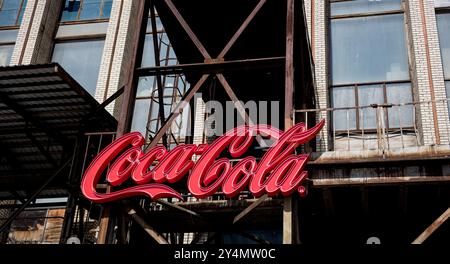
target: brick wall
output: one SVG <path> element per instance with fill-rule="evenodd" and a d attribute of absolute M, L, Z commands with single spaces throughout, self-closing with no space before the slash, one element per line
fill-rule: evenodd
<path fill-rule="evenodd" d="M 27 4 L 17 38 L 11 61 L 11 65 L 24 65 L 31 64 L 48 63 L 51 59 L 54 36 L 57 28 L 59 16 L 61 10 L 62 2 L 60 1 L 42 0 L 30 0 Z"/>
<path fill-rule="evenodd" d="M 444 79 L 441 58 L 434 5 L 434 1 L 427 1 L 411 0 L 406 6 L 409 14 L 410 32 L 413 56 L 413 75 L 415 84 L 416 100 L 422 101 L 441 100 L 446 98 Z M 423 141 L 424 145 L 435 144 L 437 140 L 437 135 L 434 124 L 435 120 L 433 112 L 433 105 L 431 104 L 422 104 L 420 108 L 420 123 L 422 127 Z M 448 127 L 449 122 L 447 106 L 445 102 L 436 102 L 437 122 L 441 143 L 449 143 Z M 422 11 L 425 15 L 425 21 L 422 20 Z M 429 73 L 429 67 L 431 67 L 431 77 Z M 431 93 L 434 91 L 434 99 Z M 428 43 L 425 42 L 428 37 Z M 425 22 L 426 28 L 424 27 Z"/>
<path fill-rule="evenodd" d="M 314 36 L 311 36 L 311 41 L 315 71 L 316 102 L 316 108 L 325 108 L 329 107 L 328 71 L 327 64 L 328 57 L 327 52 L 327 43 L 326 39 L 328 27 L 327 26 L 327 1 L 322 1 L 306 0 L 304 1 L 309 33 L 310 35 L 314 32 Z M 323 140 L 318 141 L 317 150 L 320 151 L 325 151 L 329 149 L 329 140 L 327 140 L 329 135 L 328 130 L 328 124 L 326 124 L 321 133 L 321 139 Z M 325 112 L 320 114 L 318 118 L 323 119 L 327 119 Z M 314 16 L 314 21 L 311 20 Z"/>
<path fill-rule="evenodd" d="M 138 30 L 134 18 L 138 12 L 137 8 L 138 2 L 134 1 L 114 0 L 109 23 L 105 43 L 95 98 L 101 103 L 108 98 L 124 85 L 127 80 L 130 68 L 130 64 L 132 55 L 133 45 L 129 40 L 133 35 L 135 30 Z M 117 117 L 120 103 L 120 98 L 116 102 L 109 105 L 106 109 Z"/>

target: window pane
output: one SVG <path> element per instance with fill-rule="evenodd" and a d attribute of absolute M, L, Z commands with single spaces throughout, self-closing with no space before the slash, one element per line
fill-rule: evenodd
<path fill-rule="evenodd" d="M 80 0 L 70 1 L 66 0 L 62 15 L 61 21 L 72 21 L 77 20 L 78 16 L 78 13 L 80 8 L 81 2 Z"/>
<path fill-rule="evenodd" d="M 1 45 L 0 48 L 0 66 L 8 66 L 10 63 L 12 52 L 13 54 L 14 45 Z"/>
<path fill-rule="evenodd" d="M 19 9 L 21 6 L 21 1 L 19 0 L 3 0 L 3 5 L 1 6 L 0 13 L 0 26 L 12 26 L 16 25 L 16 21 L 18 17 L 19 13 Z"/>
<path fill-rule="evenodd" d="M 338 88 L 332 88 L 332 96 L 333 108 L 355 107 L 355 92 L 354 87 L 340 87 Z M 345 130 L 349 129 L 351 130 L 356 129 L 356 110 L 351 109 L 349 110 L 338 110 L 334 111 L 334 115 L 333 115 L 335 130 Z"/>
<path fill-rule="evenodd" d="M 377 12 L 384 11 L 397 10 L 401 10 L 402 8 L 401 4 L 401 0 L 354 0 L 352 1 L 347 1 L 331 3 L 331 15 L 341 15 L 361 13 Z"/>
<path fill-rule="evenodd" d="M 162 31 L 163 29 L 162 23 L 158 15 L 155 20 L 156 20 L 156 25 L 157 31 Z M 152 23 L 150 15 L 149 14 L 149 18 L 148 19 L 146 31 L 149 33 L 153 32 L 152 31 L 152 26 L 151 22 Z"/>
<path fill-rule="evenodd" d="M 81 0 L 72 1 L 66 0 L 62 16 L 61 21 L 66 21 L 87 20 L 105 18 L 109 18 L 110 16 L 113 0 L 85 0 L 81 1 Z"/>
<path fill-rule="evenodd" d="M 450 79 L 450 13 L 444 13 L 440 14 L 437 14 L 437 21 L 439 34 L 439 38 L 441 50 L 444 73 L 446 79 Z"/>
<path fill-rule="evenodd" d="M 0 43 L 6 43 L 15 42 L 17 38 L 18 32 L 17 28 L 12 30 L 4 30 L 0 31 Z"/>
<path fill-rule="evenodd" d="M 331 25 L 331 44 L 332 76 L 333 85 L 383 81 L 398 80 L 409 80 L 407 52 L 403 24 L 403 14 L 397 15 L 389 15 L 366 17 L 342 19 L 333 19 Z"/>
<path fill-rule="evenodd" d="M 137 97 L 147 97 L 151 96 L 153 91 L 157 89 L 156 88 L 155 77 L 151 76 L 146 76 L 148 77 L 140 77 L 137 89 Z"/>
<path fill-rule="evenodd" d="M 154 54 L 153 45 L 153 39 L 152 35 L 147 34 L 145 37 L 144 48 L 143 50 L 142 63 L 141 62 L 142 67 L 151 67 L 155 66 Z"/>
<path fill-rule="evenodd" d="M 360 107 L 365 107 L 367 108 L 360 109 L 360 127 L 366 129 L 375 129 L 377 122 L 377 112 L 376 108 L 368 107 L 372 104 L 383 104 L 384 102 L 383 87 L 380 85 L 372 85 L 368 86 L 362 86 L 358 87 L 358 98 Z"/>
<path fill-rule="evenodd" d="M 435 7 L 445 7 L 450 6 L 450 0 L 435 0 Z"/>
<path fill-rule="evenodd" d="M 104 40 L 93 40 L 89 41 L 80 41 L 57 43 L 55 46 L 53 57 L 53 61 L 61 64 L 67 72 L 84 87 L 91 95 L 95 95 L 95 91 L 99 72 L 100 66 L 104 43 Z"/>
<path fill-rule="evenodd" d="M 101 0 L 84 0 L 81 9 L 80 16 L 80 20 L 82 20 L 95 19 L 100 18 Z"/>
<path fill-rule="evenodd" d="M 111 13 L 112 5 L 112 0 L 105 0 L 103 5 L 102 16 L 100 17 L 105 18 L 109 18 Z"/>
<path fill-rule="evenodd" d="M 140 100 L 136 100 L 134 112 L 131 131 L 134 132 L 139 132 L 143 135 L 145 136 L 146 134 L 146 128 L 148 120 L 149 109 L 150 105 L 150 99 L 138 99 Z"/>
<path fill-rule="evenodd" d="M 20 11 L 18 21 L 17 20 L 18 25 L 20 25 L 22 21 L 23 15 L 25 11 L 28 0 L 24 0 L 22 6 L 21 10 Z"/>
<path fill-rule="evenodd" d="M 446 90 L 447 99 L 450 99 L 450 81 L 447 81 L 445 82 Z M 448 107 L 448 112 L 450 115 L 450 101 L 447 101 Z"/>
<path fill-rule="evenodd" d="M 408 105 L 406 106 L 395 106 L 388 109 L 389 125 L 390 128 L 409 127 L 413 127 L 413 105 Z M 411 103 L 413 100 L 411 88 L 411 83 L 406 83 L 404 84 L 391 84 L 387 86 L 387 97 L 388 103 L 397 104 L 407 103 Z"/>

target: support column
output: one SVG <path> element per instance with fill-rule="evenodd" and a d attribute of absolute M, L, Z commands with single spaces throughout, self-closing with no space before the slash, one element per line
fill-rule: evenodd
<path fill-rule="evenodd" d="M 148 14 L 143 12 L 147 10 L 145 0 L 134 1 L 116 0 L 111 13 L 118 17 L 111 17 L 110 24 L 108 28 L 107 40 L 108 46 L 105 45 L 105 51 L 103 55 L 98 84 L 102 82 L 109 83 L 102 88 L 98 85 L 96 95 L 97 99 L 104 100 L 108 98 L 97 98 L 102 96 L 106 93 L 110 93 L 114 83 L 122 83 L 115 88 L 125 86 L 121 100 L 116 101 L 117 116 L 118 120 L 117 137 L 121 136 L 130 131 L 131 119 L 134 107 L 137 85 L 137 81 L 134 75 L 136 66 L 140 64 L 144 38 L 145 30 Z M 109 207 L 104 207 L 100 223 L 97 244 L 104 244 L 111 240 L 108 236 L 110 236 L 113 225 L 111 219 L 112 215 Z M 106 192 L 110 191 L 109 185 Z M 110 108 L 109 111 L 114 110 Z M 128 36 L 125 38 L 121 37 Z"/>
<path fill-rule="evenodd" d="M 134 44 L 132 40 L 135 33 L 139 28 L 137 25 L 136 16 L 138 7 L 143 0 L 135 1 L 115 0 L 112 7 L 111 14 L 108 26 L 104 49 L 101 64 L 95 97 L 99 103 L 103 102 L 126 84 L 127 79 L 130 70 L 134 70 L 134 65 L 130 65 L 132 54 Z M 117 118 L 119 115 L 121 102 L 123 97 L 119 97 L 114 104 L 111 104 L 105 108 Z M 140 60 L 136 63 L 140 64 Z"/>
<path fill-rule="evenodd" d="M 48 63 L 51 61 L 52 53 L 52 49 L 49 49 L 53 44 L 55 32 L 58 27 L 59 19 L 62 6 L 62 1 L 41 0 L 29 0 L 25 9 L 15 46 L 11 60 L 11 65 L 26 65 L 33 64 Z"/>
<path fill-rule="evenodd" d="M 285 80 L 285 94 L 284 125 L 286 131 L 293 126 L 294 94 L 294 20 L 294 4 L 295 0 L 287 0 L 287 10 L 286 33 L 286 57 Z M 284 198 L 283 213 L 283 244 L 292 244 L 293 240 L 293 235 L 292 231 L 293 227 L 293 214 L 292 197 Z"/>
<path fill-rule="evenodd" d="M 312 3 L 310 4 L 311 16 L 311 26 L 310 30 L 311 38 L 311 49 L 314 63 L 315 79 L 316 108 L 324 109 L 330 107 L 328 83 L 328 73 L 327 66 L 328 56 L 327 47 L 328 43 L 327 24 L 328 26 L 326 12 L 328 1 L 322 1 L 308 0 Z M 328 151 L 333 142 L 329 142 L 329 120 L 330 116 L 325 112 L 320 112 L 317 117 L 318 120 L 325 119 L 327 120 L 320 134 L 322 140 L 318 141 L 316 146 L 318 151 Z"/>
<path fill-rule="evenodd" d="M 414 101 L 433 101 L 432 103 L 420 105 L 420 113 L 417 118 L 422 128 L 423 138 L 424 145 L 440 144 L 444 144 L 449 142 L 448 128 L 449 124 L 449 117 L 446 103 L 439 100 L 444 100 L 446 96 L 445 86 L 442 65 L 437 28 L 434 4 L 434 1 L 417 0 L 419 1 L 408 1 L 407 10 L 409 14 L 413 60 L 413 66 L 414 76 L 419 76 L 414 80 L 416 88 Z"/>

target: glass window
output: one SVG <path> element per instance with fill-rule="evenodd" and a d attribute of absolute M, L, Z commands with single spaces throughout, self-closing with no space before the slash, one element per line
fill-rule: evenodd
<path fill-rule="evenodd" d="M 435 0 L 435 7 L 446 7 L 450 6 L 450 0 Z"/>
<path fill-rule="evenodd" d="M 356 106 L 355 99 L 355 87 L 337 87 L 332 89 L 332 99 L 334 108 L 354 107 Z M 347 109 L 345 110 L 338 110 L 334 111 L 333 121 L 335 130 L 345 130 L 349 129 L 352 130 L 356 129 L 356 109 Z"/>
<path fill-rule="evenodd" d="M 155 65 L 154 47 L 153 42 L 153 38 L 151 34 L 147 34 L 145 37 L 144 48 L 143 50 L 142 63 L 141 62 L 142 67 L 154 67 Z"/>
<path fill-rule="evenodd" d="M 402 14 L 375 16 L 340 19 L 333 19 L 331 25 L 331 63 L 332 79 L 333 85 L 399 80 L 408 80 L 409 76 L 407 51 L 405 41 L 403 18 Z"/>
<path fill-rule="evenodd" d="M 154 91 L 156 91 L 157 87 L 156 84 L 156 80 L 154 76 L 148 76 L 144 77 L 140 77 L 137 89 L 137 97 L 147 97 L 151 96 Z"/>
<path fill-rule="evenodd" d="M 343 109 L 334 111 L 334 120 L 335 130 L 341 131 L 349 129 L 352 130 L 368 130 L 377 128 L 377 109 L 371 106 L 375 104 L 380 105 L 391 104 L 396 105 L 391 107 L 383 108 L 383 113 L 386 123 L 384 124 L 386 128 L 413 127 L 413 105 L 399 105 L 402 104 L 411 103 L 413 100 L 410 82 L 405 83 L 397 83 L 356 86 L 336 87 L 332 88 L 332 100 L 333 108 L 350 108 L 349 110 Z"/>
<path fill-rule="evenodd" d="M 349 1 L 337 1 L 331 3 L 331 15 L 333 16 L 340 15 L 344 15 L 364 13 L 369 13 L 386 11 L 399 10 L 399 12 L 402 8 L 401 4 L 401 0 L 351 0 Z"/>
<path fill-rule="evenodd" d="M 145 136 L 147 134 L 146 131 L 150 106 L 150 99 L 139 99 L 141 100 L 137 100 L 136 99 L 134 112 L 131 131 L 141 132 L 140 133 Z"/>
<path fill-rule="evenodd" d="M 13 52 L 14 46 L 14 44 L 10 45 L 0 45 L 0 66 L 7 66 L 10 64 L 11 58 Z"/>
<path fill-rule="evenodd" d="M 69 21 L 85 20 L 106 19 L 110 17 L 112 5 L 112 0 L 66 0 L 63 10 L 61 20 L 62 22 Z"/>
<path fill-rule="evenodd" d="M 442 60 L 446 89 L 446 93 L 448 100 L 450 97 L 450 13 L 437 13 L 437 20 L 439 39 L 441 51 Z M 450 114 L 450 101 L 447 101 L 449 113 Z"/>
<path fill-rule="evenodd" d="M 413 105 L 403 105 L 401 106 L 393 106 L 392 108 L 388 108 L 388 115 L 389 123 L 390 127 L 414 127 L 413 113 L 414 109 Z M 389 84 L 386 89 L 387 99 L 389 103 L 396 104 L 403 104 L 410 103 L 413 101 L 411 89 L 411 85 L 408 83 L 401 84 Z"/>
<path fill-rule="evenodd" d="M 0 26 L 16 26 L 20 25 L 23 14 L 24 11 L 26 6 L 27 0 L 0 0 Z"/>
<path fill-rule="evenodd" d="M 91 95 L 95 95 L 95 91 L 99 72 L 102 55 L 104 44 L 104 40 L 86 40 L 82 41 L 77 41 L 63 42 L 55 44 L 53 57 L 53 61 L 62 65 L 64 69 L 88 91 Z"/>
<path fill-rule="evenodd" d="M 155 135 L 160 126 L 159 113 L 159 100 L 156 77 L 150 76 L 140 76 L 137 89 L 136 102 L 134 113 L 135 113 L 132 124 L 132 130 L 141 132 L 148 140 Z M 159 51 L 159 58 L 155 60 L 154 51 L 152 26 L 150 17 L 147 25 L 141 64 L 142 67 L 155 67 L 158 60 L 160 66 L 176 65 L 178 62 L 174 50 L 158 16 L 156 16 L 157 40 Z M 166 119 L 170 114 L 173 107 L 178 104 L 179 100 L 186 91 L 189 85 L 186 81 L 184 75 L 165 75 L 161 76 L 161 80 L 163 92 L 163 106 Z M 168 139 L 170 145 L 176 141 L 179 143 L 185 140 L 181 132 L 181 127 L 184 122 L 189 122 L 180 116 L 173 122 L 169 132 L 170 135 Z"/>
<path fill-rule="evenodd" d="M 369 85 L 367 86 L 362 86 L 358 87 L 358 96 L 359 106 L 363 106 L 364 108 L 359 110 L 359 114 L 360 126 L 361 129 L 373 129 L 377 128 L 377 112 L 376 108 L 368 107 L 374 104 L 384 104 L 383 85 Z"/>
<path fill-rule="evenodd" d="M 450 80 L 450 13 L 438 13 L 437 16 L 437 22 L 439 34 L 439 38 L 441 50 L 442 62 L 443 62 L 444 74 L 446 80 Z"/>
<path fill-rule="evenodd" d="M 447 99 L 450 99 L 450 81 L 446 81 L 445 83 L 446 89 Z M 450 115 L 450 101 L 447 101 L 448 105 L 448 112 Z"/>
<path fill-rule="evenodd" d="M 356 0 L 352 1 L 331 1 L 331 39 L 330 43 L 331 93 L 333 108 L 355 107 L 355 110 L 336 110 L 334 114 L 335 130 L 372 130 L 377 128 L 378 109 L 370 106 L 374 104 L 381 105 L 412 103 L 412 97 L 406 39 L 404 14 L 401 0 Z M 386 106 L 383 110 L 386 128 L 411 127 L 413 118 L 412 106 L 398 106 L 390 108 Z M 350 126 L 346 125 L 348 119 Z"/>

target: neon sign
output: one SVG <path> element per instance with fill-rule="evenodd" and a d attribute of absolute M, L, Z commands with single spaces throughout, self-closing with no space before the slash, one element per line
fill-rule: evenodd
<path fill-rule="evenodd" d="M 126 134 L 112 143 L 99 153 L 87 169 L 82 179 L 81 190 L 85 197 L 96 203 L 105 203 L 130 197 L 146 195 L 154 200 L 171 197 L 182 200 L 181 194 L 166 184 L 178 183 L 188 174 L 187 185 L 189 192 L 197 198 L 204 198 L 212 195 L 220 190 L 228 197 L 238 196 L 246 187 L 254 196 L 258 197 L 266 193 L 270 196 L 275 196 L 279 194 L 286 196 L 292 195 L 296 190 L 301 196 L 305 195 L 304 182 L 308 175 L 304 169 L 310 154 L 295 155 L 294 152 L 297 147 L 310 141 L 317 135 L 324 125 L 324 119 L 308 131 L 303 123 L 297 124 L 285 132 L 267 125 L 243 126 L 234 129 L 221 136 L 210 145 L 203 144 L 199 145 L 190 144 L 180 145 L 168 152 L 165 147 L 158 146 L 145 153 L 141 150 L 145 141 L 142 135 L 136 132 Z M 253 156 L 243 157 L 252 144 L 256 135 L 266 138 L 271 138 L 275 141 L 259 161 Z M 135 186 L 125 188 L 108 193 L 98 193 L 96 187 L 101 177 L 111 162 L 113 162 L 106 175 L 106 180 L 111 186 L 118 187 L 127 181 L 133 181 Z M 221 156 L 226 153 L 234 159 L 240 159 L 234 166 L 229 159 Z M 191 158 L 195 155 L 200 156 L 196 162 Z"/>

